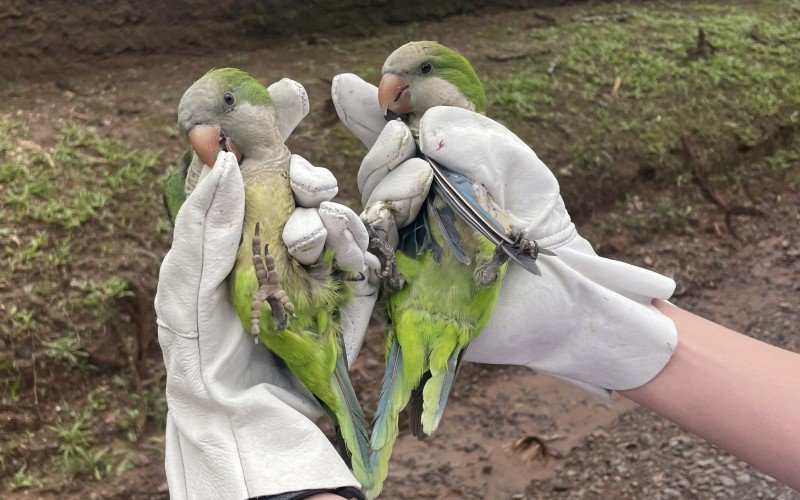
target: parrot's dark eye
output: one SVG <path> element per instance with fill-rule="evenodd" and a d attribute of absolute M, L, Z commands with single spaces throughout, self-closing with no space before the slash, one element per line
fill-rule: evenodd
<path fill-rule="evenodd" d="M 223 96 L 224 103 L 230 106 L 234 104 L 235 100 L 234 96 L 232 92 L 225 92 Z"/>
<path fill-rule="evenodd" d="M 428 62 L 425 62 L 421 64 L 419 68 L 420 72 L 424 75 L 430 74 L 433 69 L 433 68 L 432 64 Z"/>

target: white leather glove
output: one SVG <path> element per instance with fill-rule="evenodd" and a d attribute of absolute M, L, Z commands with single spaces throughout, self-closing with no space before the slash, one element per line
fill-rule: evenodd
<path fill-rule="evenodd" d="M 553 250 L 558 256 L 540 255 L 538 263 L 543 276 L 536 276 L 510 261 L 491 320 L 466 351 L 465 360 L 477 362 L 524 365 L 572 382 L 601 396 L 607 390 L 629 389 L 648 383 L 666 364 L 678 343 L 675 325 L 650 304 L 653 299 L 669 299 L 675 286 L 671 279 L 635 266 L 597 256 L 589 243 L 578 235 L 561 198 L 556 178 L 525 143 L 504 127 L 484 116 L 461 108 L 439 107 L 430 109 L 420 121 L 420 149 L 432 159 L 483 184 L 497 205 L 514 216 L 516 226 L 546 249 Z M 410 188 L 424 177 L 414 154 L 409 130 L 398 120 L 381 127 L 376 88 L 351 73 L 335 77 L 331 93 L 341 120 L 371 149 L 362 163 L 358 178 L 367 206 L 364 216 L 368 221 L 376 212 L 372 205 L 390 213 L 399 227 L 413 219 L 425 194 Z"/>
<path fill-rule="evenodd" d="M 158 332 L 167 371 L 167 398 L 169 410 L 167 420 L 165 465 L 170 493 L 173 498 L 243 498 L 312 489 L 333 489 L 348 486 L 358 487 L 358 483 L 325 436 L 312 421 L 322 413 L 319 405 L 288 371 L 282 368 L 262 344 L 255 344 L 233 309 L 225 280 L 233 266 L 241 235 L 244 206 L 244 194 L 241 174 L 233 154 L 221 152 L 216 163 L 189 196 L 176 217 L 173 246 L 162 263 L 155 305 L 158 321 Z M 337 226 L 328 232 L 333 246 L 347 247 L 340 237 L 355 239 Z M 365 279 L 364 290 L 370 286 Z"/>

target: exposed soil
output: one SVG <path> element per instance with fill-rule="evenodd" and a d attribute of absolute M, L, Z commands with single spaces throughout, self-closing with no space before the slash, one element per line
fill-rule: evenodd
<path fill-rule="evenodd" d="M 440 429 L 429 441 L 419 442 L 402 427 L 384 494 L 385 498 L 752 498 L 800 498 L 800 494 L 780 485 L 727 454 L 618 396 L 610 408 L 576 388 L 524 368 L 466 365 L 460 375 Z M 57 73 L 43 67 L 36 77 L 16 77 L 13 86 L 1 89 L 0 114 L 26 122 L 31 131 L 30 141 L 46 149 L 53 144 L 60 122 L 75 121 L 142 148 L 164 150 L 164 171 L 184 146 L 175 129 L 175 106 L 183 90 L 209 67 L 240 65 L 265 83 L 290 74 L 307 87 L 312 105 L 311 117 L 297 129 L 289 147 L 317 163 L 331 168 L 340 180 L 342 198 L 357 206 L 354 176 L 361 150 L 340 151 L 342 131 L 326 102 L 330 76 L 356 67 L 378 69 L 382 56 L 396 44 L 394 40 L 343 41 L 350 54 L 327 57 L 323 52 L 332 45 L 295 39 L 264 47 L 177 55 L 156 50 L 147 58 L 121 50 L 113 59 L 66 61 Z M 710 202 L 694 207 L 698 224 L 640 239 L 602 213 L 595 214 L 578 228 L 591 239 L 598 238 L 607 255 L 650 268 L 676 278 L 679 283 L 676 304 L 754 337 L 800 353 L 800 300 L 800 196 L 795 185 L 779 195 L 765 194 L 756 205 L 764 216 L 737 216 L 730 222 L 740 240 L 727 229 L 724 212 Z M 163 431 L 151 417 L 140 435 L 135 469 L 99 482 L 83 477 L 64 481 L 42 495 L 81 498 L 167 498 L 163 467 Z M 0 406 L 0 432 L 20 439 L 1 441 L 9 452 L 8 476 L 24 461 L 45 463 L 53 449 L 42 423 L 61 408 L 55 399 L 37 406 L 27 394 L 21 404 Z M 373 408 L 383 367 L 381 330 L 376 326 L 371 328 L 352 376 L 366 408 Z M 112 376 L 124 373 L 125 367 L 110 364 L 91 376 L 52 372 L 48 376 L 49 390 L 67 401 L 86 395 L 90 384 L 111 384 Z M 531 453 L 512 452 L 509 445 L 522 435 L 543 437 L 553 449 L 547 461 Z M 140 259 L 135 266 L 148 293 L 154 291 L 158 259 Z M 164 384 L 160 351 L 153 345 L 147 353 L 150 385 Z M 168 247 L 168 236 L 154 237 L 130 245 L 161 256 Z M 135 223 L 149 228 L 161 209 L 157 207 L 148 213 L 132 216 Z M 448 44 L 467 43 L 469 36 L 449 24 Z M 0 496 L 11 498 L 35 495 L 31 490 L 10 491 L 5 482 Z M 29 430 L 45 440 L 35 447 L 25 445 Z M 661 187 L 637 186 L 642 196 Z M 612 226 L 614 240 L 597 228 Z M 402 39 L 403 27 L 386 28 Z M 498 24 L 509 18 L 498 17 L 486 22 Z M 98 339 L 97 344 L 113 344 L 114 339 Z M 13 296 L 0 287 L 3 298 Z M 436 22 L 430 31 L 443 29 Z"/>
<path fill-rule="evenodd" d="M 31 2 L 9 0 L 0 4 L 0 31 L 8 35 L 0 38 L 0 54 L 6 63 L 0 69 L 0 76 L 20 77 L 33 72 L 62 70 L 65 60 L 91 63 L 125 54 L 133 54 L 139 58 L 152 54 L 169 52 L 184 55 L 216 50 L 225 46 L 236 46 L 237 50 L 250 49 L 278 42 L 285 37 L 316 39 L 332 35 L 373 36 L 393 24 L 425 20 L 439 20 L 450 16 L 500 7 L 517 9 L 567 3 L 567 0 L 491 0 L 475 3 L 462 0 L 442 0 L 435 2 L 423 0 L 385 0 L 381 2 L 354 2 L 350 0 L 317 0 L 302 2 L 287 0 L 197 0 L 189 3 L 148 0 L 117 0 L 102 5 L 54 0 Z"/>

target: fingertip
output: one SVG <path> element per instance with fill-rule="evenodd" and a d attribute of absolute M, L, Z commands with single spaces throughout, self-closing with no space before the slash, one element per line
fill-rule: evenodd
<path fill-rule="evenodd" d="M 329 216 L 334 218 L 338 221 L 343 221 L 342 225 L 346 225 L 347 217 L 342 209 L 347 208 L 342 205 L 334 202 L 326 201 L 319 204 L 319 211 L 321 215 Z"/>
<path fill-rule="evenodd" d="M 393 120 L 386 123 L 379 139 L 380 140 L 396 140 L 399 138 L 401 142 L 400 144 L 406 144 L 409 140 L 413 140 L 410 128 L 406 124 L 399 120 Z"/>
<path fill-rule="evenodd" d="M 292 154 L 290 158 L 289 177 L 291 188 L 298 206 L 309 208 L 318 207 L 322 203 L 333 198 L 338 192 L 338 181 L 328 168 L 314 166 L 300 155 Z"/>
<path fill-rule="evenodd" d="M 343 77 L 349 73 L 345 73 L 343 74 L 336 75 L 332 78 L 331 85 L 331 97 L 335 105 L 336 105 L 339 99 L 339 95 L 340 83 Z"/>
<path fill-rule="evenodd" d="M 363 221 L 353 210 L 346 206 L 335 202 L 326 202 L 325 208 L 342 219 L 342 223 L 350 233 L 355 242 L 363 253 L 368 248 L 369 236 Z"/>
<path fill-rule="evenodd" d="M 381 266 L 380 261 L 374 254 L 368 251 L 364 251 L 364 259 L 367 272 L 371 270 L 376 272 L 381 270 Z"/>
<path fill-rule="evenodd" d="M 231 152 L 221 152 L 222 159 L 220 171 L 220 182 L 225 185 L 234 185 L 243 184 L 243 181 L 237 158 L 235 154 Z M 217 162 L 220 162 L 219 157 Z"/>
<path fill-rule="evenodd" d="M 342 122 L 367 148 L 371 148 L 377 138 L 385 123 L 382 113 L 378 104 L 378 88 L 366 82 L 355 74 L 345 73 L 333 77 L 331 88 L 331 95 L 337 114 Z"/>
<path fill-rule="evenodd" d="M 676 283 L 673 279 L 666 276 L 660 275 L 662 279 L 659 289 L 654 296 L 655 299 L 667 300 L 672 297 L 675 291 L 676 287 Z"/>
<path fill-rule="evenodd" d="M 282 233 L 282 238 L 290 255 L 301 264 L 310 265 L 316 263 L 324 250 L 324 245 L 328 236 L 328 232 L 317 209 L 297 207 L 292 213 L 284 226 Z"/>
<path fill-rule="evenodd" d="M 213 199 L 209 207 L 209 217 L 213 222 L 221 224 L 242 219 L 244 210 L 244 183 L 236 156 L 230 152 L 226 152 L 219 162 L 219 175 Z"/>
<path fill-rule="evenodd" d="M 416 157 L 416 144 L 409 128 L 403 123 L 398 120 L 387 123 L 375 143 L 362 161 L 357 177 L 357 183 L 362 196 L 362 203 L 366 204 L 372 192 L 385 176 L 407 161 Z"/>

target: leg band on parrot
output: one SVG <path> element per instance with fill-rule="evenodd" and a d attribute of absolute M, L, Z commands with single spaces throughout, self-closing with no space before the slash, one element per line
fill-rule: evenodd
<path fill-rule="evenodd" d="M 295 309 L 287 294 L 280 286 L 274 260 L 269 253 L 268 244 L 263 247 L 264 255 L 263 260 L 261 255 L 262 247 L 260 237 L 260 224 L 256 224 L 253 240 L 253 262 L 259 287 L 252 302 L 251 323 L 251 334 L 258 336 L 260 329 L 259 322 L 264 300 L 270 304 L 271 313 L 276 322 L 277 329 L 282 330 L 286 327 L 289 315 L 294 315 Z"/>

